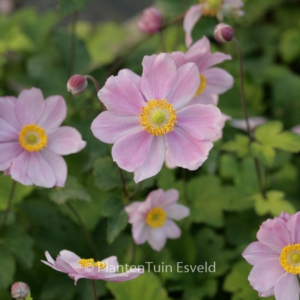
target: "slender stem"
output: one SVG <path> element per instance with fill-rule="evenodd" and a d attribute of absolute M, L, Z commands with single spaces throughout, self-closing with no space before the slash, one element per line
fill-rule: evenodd
<path fill-rule="evenodd" d="M 134 198 L 138 193 L 140 190 L 142 186 L 143 181 L 142 181 L 140 182 L 139 182 L 135 190 L 132 195 L 131 195 L 128 197 L 129 199 L 130 200 Z"/>
<path fill-rule="evenodd" d="M 72 75 L 73 71 L 75 54 L 76 46 L 76 27 L 78 16 L 78 12 L 75 10 L 72 15 L 71 28 L 71 35 L 69 52 L 68 69 L 68 78 Z"/>
<path fill-rule="evenodd" d="M 15 191 L 16 185 L 16 181 L 13 180 L 10 191 L 7 204 L 7 208 L 6 209 L 3 217 L 1 229 L 3 229 L 5 228 L 8 217 L 9 214 L 11 209 L 13 197 Z"/>
<path fill-rule="evenodd" d="M 100 89 L 99 83 L 98 82 L 93 76 L 89 75 L 84 75 L 85 78 L 91 80 L 93 83 L 97 92 L 97 94 Z M 101 111 L 104 111 L 105 109 L 103 104 L 100 100 Z"/>
<path fill-rule="evenodd" d="M 189 200 L 188 198 L 187 185 L 187 170 L 183 168 L 182 167 L 182 171 L 183 187 L 183 193 L 184 199 L 186 204 L 188 204 Z"/>
<path fill-rule="evenodd" d="M 119 166 L 118 168 L 119 172 L 122 186 L 123 192 L 124 195 L 126 199 L 125 200 L 126 204 L 127 204 L 129 199 L 129 195 L 126 187 L 126 184 L 123 172 L 121 168 Z"/>
<path fill-rule="evenodd" d="M 166 46 L 163 33 L 162 31 L 159 31 L 159 35 L 160 41 L 162 52 L 167 52 L 166 47 Z"/>
<path fill-rule="evenodd" d="M 96 287 L 95 282 L 93 279 L 92 282 L 93 288 L 94 300 L 98 300 Z"/>
<path fill-rule="evenodd" d="M 71 211 L 77 219 L 80 226 L 84 234 L 87 241 L 94 256 L 96 258 L 98 257 L 98 253 L 95 245 L 90 234 L 85 225 L 81 217 L 78 212 L 72 204 L 68 201 L 66 204 Z"/>

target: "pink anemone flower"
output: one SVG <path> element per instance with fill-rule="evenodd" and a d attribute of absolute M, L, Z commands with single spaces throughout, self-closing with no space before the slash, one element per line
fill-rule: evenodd
<path fill-rule="evenodd" d="M 202 15 L 207 16 L 217 16 L 218 20 L 222 21 L 224 16 L 228 16 L 239 17 L 244 15 L 244 12 L 240 8 L 244 6 L 243 1 L 239 0 L 199 0 L 199 4 L 191 6 L 187 12 L 184 18 L 183 28 L 186 33 L 185 41 L 188 48 L 193 42 L 192 38 L 191 33 L 195 25 Z"/>
<path fill-rule="evenodd" d="M 74 253 L 70 251 L 66 250 L 62 250 L 57 257 L 55 261 L 48 252 L 47 250 L 45 254 L 47 261 L 42 261 L 43 263 L 60 272 L 68 274 L 69 277 L 74 280 L 74 284 L 76 285 L 79 279 L 84 278 L 94 280 L 102 280 L 116 282 L 121 282 L 130 280 L 134 279 L 145 272 L 142 268 L 131 267 L 128 271 L 121 273 L 116 273 L 121 269 L 122 271 L 123 267 L 119 265 L 116 256 L 112 256 L 105 259 L 101 261 L 94 261 L 94 259 L 83 259 Z"/>
<path fill-rule="evenodd" d="M 0 170 L 5 172 L 6 176 L 10 174 L 13 179 L 25 185 L 35 185 L 49 188 L 55 186 L 64 186 L 67 175 L 67 166 L 61 155 L 65 155 L 78 152 L 85 147 L 86 143 L 82 139 L 80 134 L 76 129 L 66 126 L 59 127 L 65 118 L 67 109 L 64 99 L 60 96 L 51 96 L 44 100 L 41 90 L 32 87 L 30 90 L 23 90 L 20 94 L 18 98 L 12 97 L 0 97 Z"/>
<path fill-rule="evenodd" d="M 259 297 L 267 297 L 275 295 L 276 300 L 298 300 L 300 293 L 299 283 L 300 267 L 300 212 L 292 215 L 283 212 L 279 217 L 265 221 L 261 226 L 257 234 L 258 242 L 251 243 L 244 251 L 242 255 L 250 265 L 254 265 L 248 278 L 252 287 L 259 292 Z"/>
<path fill-rule="evenodd" d="M 175 62 L 169 54 L 160 54 L 145 57 L 143 61 L 143 73 L 141 78 L 129 70 L 121 70 L 116 77 L 112 76 L 108 79 L 104 87 L 99 91 L 98 95 L 109 111 L 102 112 L 93 122 L 91 127 L 95 137 L 104 142 L 114 144 L 112 150 L 112 157 L 119 167 L 129 172 L 134 172 L 134 180 L 137 182 L 155 175 L 161 170 L 165 158 L 166 148 L 170 159 L 174 165 L 191 170 L 197 170 L 207 158 L 209 151 L 213 145 L 210 140 L 220 133 L 221 111 L 213 105 L 196 104 L 188 106 L 198 89 L 199 85 L 199 74 L 197 66 L 193 63 L 187 63 L 178 68 Z"/>
<path fill-rule="evenodd" d="M 136 244 L 142 244 L 148 241 L 150 245 L 154 250 L 159 251 L 165 246 L 167 238 L 174 239 L 181 237 L 181 231 L 180 229 L 173 220 L 180 220 L 190 215 L 190 210 L 186 207 L 177 203 L 179 196 L 178 190 L 172 189 L 164 192 L 161 188 L 150 193 L 144 202 L 134 202 L 124 208 L 129 217 L 129 221 L 132 225 L 133 238 Z"/>

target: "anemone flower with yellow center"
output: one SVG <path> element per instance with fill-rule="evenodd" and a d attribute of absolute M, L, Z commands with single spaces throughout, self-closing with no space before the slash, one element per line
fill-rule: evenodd
<path fill-rule="evenodd" d="M 167 238 L 174 239 L 181 237 L 181 231 L 180 229 L 173 220 L 180 220 L 190 215 L 190 212 L 188 208 L 182 205 L 177 203 L 179 196 L 178 191 L 174 189 L 168 190 L 164 192 L 161 188 L 153 191 L 149 194 L 144 202 L 134 202 L 124 208 L 129 217 L 129 221 L 132 225 L 132 230 L 133 238 L 136 244 L 142 244 L 148 241 L 150 245 L 154 250 L 159 251 L 165 246 Z"/>
<path fill-rule="evenodd" d="M 244 251 L 242 255 L 253 267 L 251 272 L 248 278 L 252 287 L 259 292 L 259 297 L 268 297 L 274 295 L 277 300 L 298 300 L 300 295 L 299 281 L 300 271 L 300 212 L 292 215 L 283 212 L 280 216 L 273 219 L 269 219 L 262 224 L 257 234 L 258 242 L 251 243 Z"/>
<path fill-rule="evenodd" d="M 121 70 L 116 77 L 112 76 L 108 79 L 104 87 L 99 91 L 98 96 L 108 109 L 102 113 L 92 122 L 92 131 L 95 137 L 104 142 L 114 144 L 112 150 L 112 157 L 119 167 L 129 172 L 134 172 L 134 180 L 137 182 L 155 175 L 161 170 L 167 148 L 171 160 L 177 166 L 193 170 L 198 169 L 207 158 L 209 151 L 213 145 L 209 140 L 220 133 L 221 112 L 215 106 L 198 104 L 187 106 L 193 99 L 199 87 L 200 79 L 197 66 L 193 63 L 184 64 L 178 68 L 170 54 L 161 54 L 145 57 L 143 61 L 143 71 L 142 78 L 129 70 Z"/>
<path fill-rule="evenodd" d="M 64 186 L 67 175 L 67 167 L 65 162 L 61 155 L 65 155 L 78 152 L 85 147 L 86 143 L 82 141 L 80 133 L 75 129 L 70 127 L 64 126 L 59 127 L 66 116 L 66 105 L 64 99 L 60 96 L 51 96 L 44 100 L 41 90 L 34 88 L 20 92 L 19 98 L 11 97 L 0 97 L 0 171 L 10 174 L 13 179 L 25 185 L 35 185 L 49 188 L 55 186 Z"/>

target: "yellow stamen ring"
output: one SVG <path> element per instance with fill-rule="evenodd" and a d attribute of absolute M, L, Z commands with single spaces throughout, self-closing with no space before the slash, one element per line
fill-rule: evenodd
<path fill-rule="evenodd" d="M 279 259 L 281 265 L 286 272 L 293 274 L 300 274 L 300 244 L 295 244 L 293 245 L 289 245 L 283 248 Z"/>
<path fill-rule="evenodd" d="M 165 211 L 160 207 L 156 207 L 156 208 L 151 209 L 148 213 L 146 217 L 146 222 L 149 226 L 153 228 L 157 228 L 163 226 L 167 217 L 167 215 Z"/>
<path fill-rule="evenodd" d="M 25 125 L 22 129 L 19 134 L 19 142 L 22 148 L 28 151 L 29 152 L 37 152 L 43 149 L 47 146 L 47 140 L 48 138 L 45 130 L 41 127 L 37 125 L 33 124 L 28 124 L 30 125 Z"/>
<path fill-rule="evenodd" d="M 105 268 L 107 266 L 106 263 L 99 261 L 95 262 L 94 259 L 90 258 L 92 259 L 81 259 L 77 262 L 84 268 L 87 266 L 93 266 L 98 268 L 101 269 Z"/>
<path fill-rule="evenodd" d="M 213 16 L 217 15 L 220 11 L 221 7 L 223 1 L 221 0 L 199 0 L 199 3 L 202 4 L 202 9 L 203 15 L 208 16 Z"/>
<path fill-rule="evenodd" d="M 174 109 L 173 105 L 166 100 L 162 99 L 158 100 L 152 99 L 146 105 L 146 106 L 142 108 L 142 112 L 139 119 L 140 123 L 147 132 L 153 135 L 164 135 L 169 132 L 173 131 L 177 118 L 176 114 L 176 110 Z"/>
<path fill-rule="evenodd" d="M 197 97 L 204 92 L 205 89 L 207 84 L 206 83 L 206 79 L 204 75 L 202 74 L 198 75 L 200 76 L 200 84 L 197 91 L 194 96 L 195 98 Z"/>

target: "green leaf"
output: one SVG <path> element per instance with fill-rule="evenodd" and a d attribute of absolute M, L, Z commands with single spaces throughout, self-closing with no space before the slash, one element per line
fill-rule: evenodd
<path fill-rule="evenodd" d="M 286 62 L 289 63 L 300 56 L 300 42 L 299 44 L 300 37 L 300 33 L 298 28 L 292 28 L 287 30 L 282 34 L 279 46 L 279 48 L 281 55 Z"/>
<path fill-rule="evenodd" d="M 265 165 L 269 166 L 269 167 L 273 166 L 276 155 L 276 151 L 271 147 L 267 145 L 262 145 L 256 142 L 252 142 L 254 143 L 251 143 L 251 151 L 252 155 L 256 157 L 259 161 Z"/>
<path fill-rule="evenodd" d="M 5 289 L 10 285 L 13 283 L 13 277 L 15 272 L 16 266 L 15 261 L 11 253 L 9 253 L 0 243 L 0 267 L 1 265 L 0 272 L 0 289 Z"/>
<path fill-rule="evenodd" d="M 31 293 L 29 292 L 26 297 L 25 300 L 33 300 L 32 296 L 31 298 Z"/>
<path fill-rule="evenodd" d="M 123 206 L 122 200 L 114 196 L 112 196 L 105 201 L 102 210 L 102 215 L 106 217 L 110 217 L 118 213 L 124 209 L 124 204 Z"/>
<path fill-rule="evenodd" d="M 249 145 L 250 141 L 248 136 L 238 134 L 236 135 L 235 136 L 235 140 L 227 142 L 226 143 L 222 145 L 221 149 L 227 151 L 232 152 L 236 152 L 239 157 L 244 157 L 249 155 Z"/>
<path fill-rule="evenodd" d="M 110 245 L 117 237 L 126 227 L 128 223 L 128 216 L 124 209 L 122 211 L 117 214 L 114 215 L 108 219 L 107 232 L 107 240 Z"/>
<path fill-rule="evenodd" d="M 135 279 L 130 281 L 117 283 L 109 282 L 107 283 L 107 287 L 115 297 L 116 300 L 140 299 L 147 300 L 154 300 L 152 299 L 161 300 L 169 300 L 168 295 L 166 291 L 162 286 L 157 277 L 157 276 L 152 273 L 144 273 L 144 274 Z"/>

